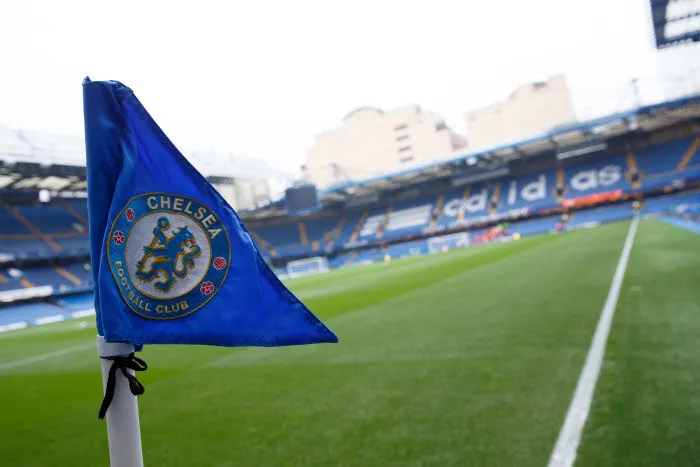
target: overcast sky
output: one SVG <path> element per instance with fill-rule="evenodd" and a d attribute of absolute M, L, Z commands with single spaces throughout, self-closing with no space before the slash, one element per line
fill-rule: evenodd
<path fill-rule="evenodd" d="M 660 73 L 677 74 L 691 66 L 681 53 L 660 60 L 652 45 L 648 0 L 466 0 L 241 1 L 35 1 L 4 1 L 0 7 L 0 125 L 62 133 L 82 133 L 82 78 L 118 80 L 131 87 L 166 133 L 182 148 L 230 150 L 294 172 L 302 162 L 315 134 L 337 126 L 344 115 L 363 104 L 387 108 L 415 103 L 445 116 L 455 131 L 465 131 L 461 112 L 505 98 L 517 85 L 561 72 L 567 75 L 580 118 L 616 109 L 632 97 L 627 84 L 634 75 L 640 77 L 645 99 L 657 99 L 665 88 Z"/>

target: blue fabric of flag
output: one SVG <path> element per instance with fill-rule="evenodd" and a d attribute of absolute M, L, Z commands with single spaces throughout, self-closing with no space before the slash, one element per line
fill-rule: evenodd
<path fill-rule="evenodd" d="M 338 342 L 337 337 L 296 297 L 284 286 L 265 262 L 240 218 L 215 189 L 183 156 L 150 116 L 131 89 L 117 81 L 92 81 L 87 77 L 83 83 L 84 110 L 87 159 L 89 228 L 92 272 L 94 277 L 98 333 L 108 342 L 132 343 L 140 350 L 144 344 L 194 344 L 228 346 L 279 346 Z"/>

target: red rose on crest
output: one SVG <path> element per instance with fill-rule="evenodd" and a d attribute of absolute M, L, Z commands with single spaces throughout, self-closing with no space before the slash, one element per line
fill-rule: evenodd
<path fill-rule="evenodd" d="M 200 287 L 200 291 L 204 294 L 206 295 L 210 295 L 214 290 L 214 286 L 212 282 L 211 281 L 207 281 L 203 283 L 202 283 Z"/>
<path fill-rule="evenodd" d="M 117 245 L 121 245 L 124 243 L 125 237 L 123 233 L 118 230 L 114 232 L 113 236 L 113 240 Z"/>
<path fill-rule="evenodd" d="M 126 217 L 128 221 L 133 221 L 135 217 L 135 213 L 132 208 L 128 208 L 126 212 Z"/>

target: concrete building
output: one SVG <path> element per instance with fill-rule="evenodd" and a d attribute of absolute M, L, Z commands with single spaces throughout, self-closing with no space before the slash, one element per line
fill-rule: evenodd
<path fill-rule="evenodd" d="M 348 114 L 339 128 L 321 134 L 316 137 L 314 146 L 308 150 L 306 159 L 305 178 L 320 187 L 324 188 L 343 181 L 356 180 L 379 175 L 446 157 L 458 149 L 466 147 L 466 139 L 449 129 L 441 117 L 433 113 L 425 111 L 415 104 L 389 111 L 385 111 L 370 107 L 362 107 Z"/>
<path fill-rule="evenodd" d="M 564 75 L 556 75 L 543 82 L 536 82 L 520 86 L 504 101 L 470 111 L 465 114 L 466 126 L 470 149 L 484 149 L 539 135 L 559 125 L 575 122 L 576 118 L 572 100 Z"/>

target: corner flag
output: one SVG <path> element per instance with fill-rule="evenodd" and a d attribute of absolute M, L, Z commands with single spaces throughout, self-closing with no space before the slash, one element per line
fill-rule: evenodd
<path fill-rule="evenodd" d="M 337 337 L 298 299 L 283 285 L 264 261 L 239 217 L 220 195 L 174 146 L 128 87 L 116 81 L 92 81 L 87 77 L 83 83 L 88 189 L 89 233 L 98 331 L 106 342 L 133 344 L 139 351 L 144 344 L 197 344 L 227 346 L 278 346 L 338 342 Z"/>

